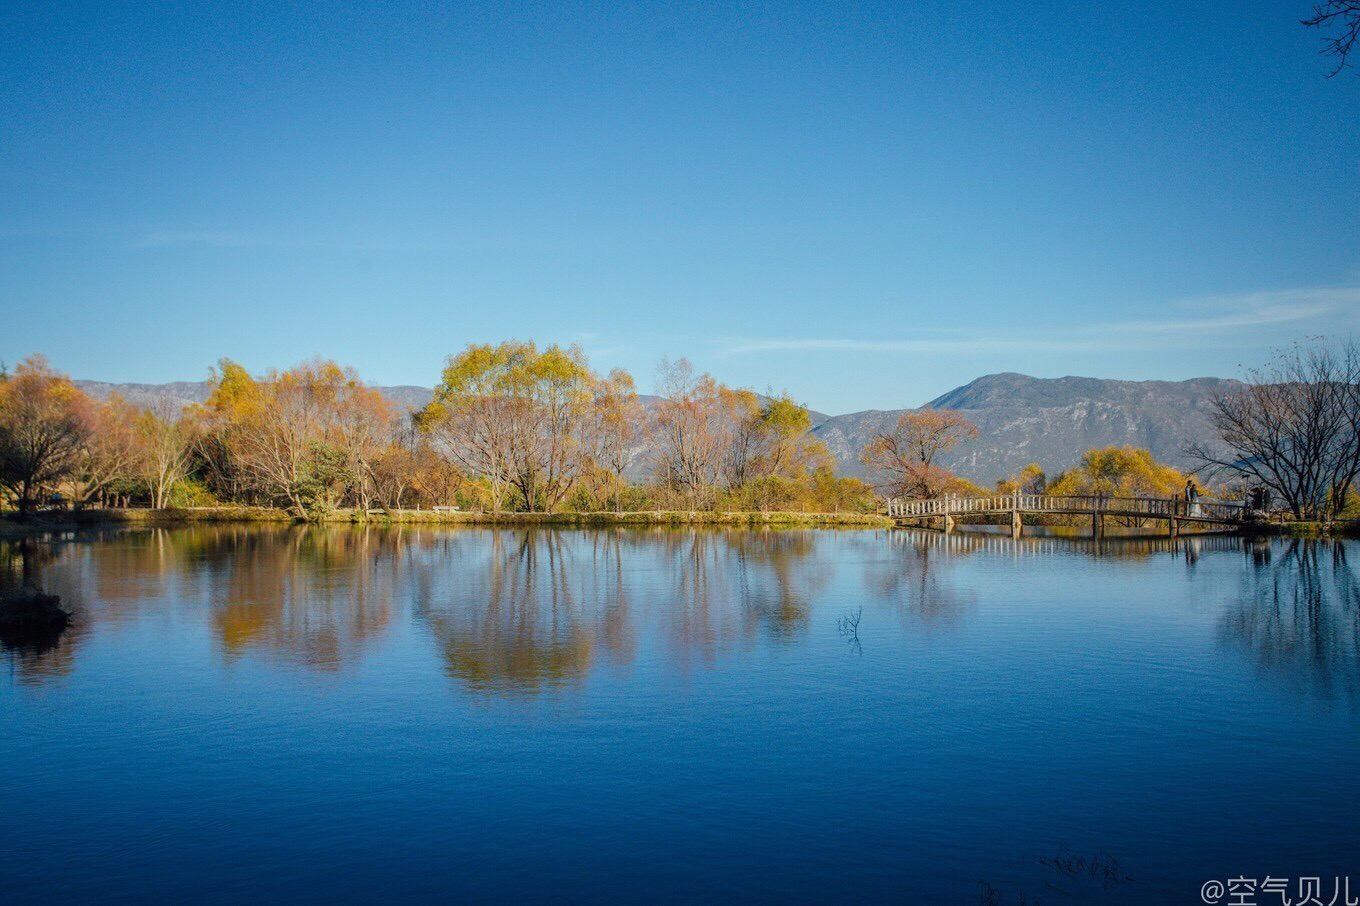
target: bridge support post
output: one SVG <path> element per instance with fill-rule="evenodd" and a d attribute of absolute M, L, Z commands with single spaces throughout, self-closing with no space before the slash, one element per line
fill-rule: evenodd
<path fill-rule="evenodd" d="M 1092 528 L 1093 538 L 1102 538 L 1104 533 L 1104 527 L 1103 516 L 1097 509 L 1092 516 Z"/>
<path fill-rule="evenodd" d="M 1175 516 L 1173 516 L 1168 519 L 1169 525 L 1169 536 L 1174 539 L 1179 537 L 1179 519 Z"/>
<path fill-rule="evenodd" d="M 1011 534 L 1014 539 L 1019 539 L 1022 534 L 1022 521 L 1020 511 L 1018 508 L 1011 510 Z"/>
<path fill-rule="evenodd" d="M 946 511 L 943 516 L 943 525 L 945 534 L 950 534 L 954 531 L 955 525 L 955 521 L 951 515 Z"/>

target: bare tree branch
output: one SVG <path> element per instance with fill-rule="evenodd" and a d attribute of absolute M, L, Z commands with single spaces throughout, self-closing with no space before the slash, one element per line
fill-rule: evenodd
<path fill-rule="evenodd" d="M 1271 489 L 1299 519 L 1332 518 L 1344 508 L 1346 498 L 1360 473 L 1360 348 L 1353 340 L 1338 346 L 1317 340 L 1280 352 L 1269 366 L 1248 372 L 1244 385 L 1218 393 L 1211 401 L 1210 418 L 1225 448 L 1221 451 L 1201 445 L 1190 446 L 1186 451 L 1208 475 L 1229 475 Z"/>
<path fill-rule="evenodd" d="M 1303 26 L 1325 30 L 1335 29 L 1335 33 L 1328 33 L 1323 40 L 1322 55 L 1336 58 L 1336 64 L 1327 77 L 1331 78 L 1350 66 L 1348 59 L 1360 38 L 1360 0 L 1329 0 L 1314 6 L 1312 15 L 1300 21 Z"/>

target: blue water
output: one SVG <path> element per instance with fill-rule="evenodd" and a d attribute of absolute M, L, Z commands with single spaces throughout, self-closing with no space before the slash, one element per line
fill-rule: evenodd
<path fill-rule="evenodd" d="M 1359 893 L 1360 547 L 1353 543 L 1246 542 L 1229 538 L 1088 542 L 869 531 L 491 530 L 212 527 L 55 539 L 34 556 L 41 584 L 76 612 L 77 622 L 54 650 L 7 652 L 0 697 L 0 898 L 15 902 L 419 899 L 449 901 L 823 901 L 1195 903 L 1207 879 L 1320 876 L 1352 875 Z"/>

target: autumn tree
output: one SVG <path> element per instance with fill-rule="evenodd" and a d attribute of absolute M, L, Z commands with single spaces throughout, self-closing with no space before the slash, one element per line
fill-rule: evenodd
<path fill-rule="evenodd" d="M 592 405 L 585 423 L 582 445 L 589 452 L 591 472 L 608 483 L 616 512 L 622 512 L 624 474 L 639 456 L 641 445 L 646 441 L 648 428 L 645 409 L 636 390 L 634 379 L 626 370 L 616 368 L 595 384 Z"/>
<path fill-rule="evenodd" d="M 708 374 L 697 374 L 689 360 L 682 358 L 673 362 L 664 358 L 659 366 L 657 386 L 661 398 L 655 407 L 653 427 L 655 476 L 662 486 L 682 492 L 691 506 L 698 506 L 718 480 L 724 456 L 726 427 L 719 384 Z"/>
<path fill-rule="evenodd" d="M 956 479 L 952 473 L 938 464 L 938 456 L 979 435 L 976 426 L 958 411 L 925 408 L 904 412 L 897 420 L 892 429 L 875 435 L 863 451 L 862 460 L 875 477 L 880 488 L 890 496 L 935 497 L 946 491 Z"/>
<path fill-rule="evenodd" d="M 498 513 L 503 505 L 515 450 L 515 419 L 508 399 L 513 353 L 503 345 L 499 348 L 488 345 L 471 345 L 457 356 L 450 357 L 433 400 L 419 415 L 419 424 L 434 440 L 440 449 L 469 474 L 485 477 L 489 484 L 493 511 Z"/>
<path fill-rule="evenodd" d="M 810 418 L 806 409 L 796 403 L 787 395 L 763 399 L 750 390 L 719 387 L 719 397 L 724 413 L 724 434 L 723 475 L 729 487 L 739 488 L 761 478 L 791 474 L 796 471 L 807 448 L 804 443 L 810 426 Z"/>
<path fill-rule="evenodd" d="M 593 401 L 592 389 L 596 379 L 590 370 L 584 353 L 578 345 L 564 349 L 553 344 L 529 362 L 526 375 L 527 403 L 523 408 L 527 421 L 524 432 L 526 442 L 522 445 L 512 480 L 531 512 L 540 501 L 545 512 L 554 510 L 571 491 L 578 480 L 585 462 L 576 427 Z"/>
<path fill-rule="evenodd" d="M 90 405 L 91 420 L 90 429 L 81 450 L 80 461 L 71 478 L 72 498 L 76 503 L 86 503 L 97 496 L 103 497 L 109 488 L 117 483 L 136 481 L 141 472 L 144 452 L 138 432 L 138 422 L 142 412 L 116 392 L 101 403 Z"/>
<path fill-rule="evenodd" d="M 244 470 L 232 453 L 238 424 L 259 404 L 260 390 L 255 380 L 244 367 L 224 357 L 209 373 L 210 396 L 206 403 L 188 407 L 185 414 L 197 424 L 195 454 L 207 483 L 219 497 L 238 502 L 250 501 L 253 490 L 247 483 Z"/>
<path fill-rule="evenodd" d="M 412 494 L 432 505 L 454 505 L 462 492 L 470 492 L 469 496 L 478 500 L 479 504 L 491 502 L 489 495 L 480 495 L 481 488 L 473 486 L 468 477 L 456 464 L 437 452 L 428 438 L 423 438 L 413 449 L 413 471 L 409 482 Z"/>
<path fill-rule="evenodd" d="M 1028 495 L 1034 495 L 1043 494 L 1047 487 L 1047 477 L 1042 467 L 1037 463 L 1030 463 L 1017 472 L 1006 478 L 997 481 L 997 492 L 1003 494 L 1017 493 Z"/>
<path fill-rule="evenodd" d="M 34 354 L 21 362 L 10 375 L 0 382 L 0 485 L 16 498 L 21 517 L 27 515 L 41 492 L 51 489 L 76 472 L 94 425 L 93 403 L 67 376 L 53 371 L 44 357 Z"/>
<path fill-rule="evenodd" d="M 413 417 L 409 416 L 397 419 L 385 445 L 371 460 L 368 471 L 371 477 L 373 494 L 381 506 L 387 510 L 400 508 L 416 482 L 419 469 L 419 448 L 428 441 L 419 431 Z"/>
<path fill-rule="evenodd" d="M 767 510 L 773 508 L 806 506 L 810 475 L 818 469 L 831 466 L 832 461 L 824 445 L 810 436 L 811 421 L 808 412 L 787 394 L 760 396 L 749 390 L 720 387 L 719 393 L 724 409 L 725 422 L 722 434 L 724 446 L 722 475 L 729 502 L 737 507 Z"/>
<path fill-rule="evenodd" d="M 310 361 L 283 372 L 270 372 L 257 381 L 237 364 L 225 359 L 213 380 L 213 391 L 203 411 L 217 441 L 204 447 L 222 478 L 249 489 L 264 501 L 283 503 L 299 515 L 335 506 L 345 497 L 362 506 L 371 485 L 371 459 L 386 440 L 383 433 L 391 428 L 391 404 L 362 382 L 354 371 L 325 360 Z"/>
<path fill-rule="evenodd" d="M 742 487 L 755 478 L 767 435 L 761 416 L 762 412 L 760 398 L 750 389 L 734 389 L 718 384 L 718 403 L 721 415 L 719 437 L 722 448 L 720 467 L 720 477 L 727 487 Z"/>
<path fill-rule="evenodd" d="M 398 420 L 391 403 L 377 391 L 361 382 L 353 371 L 349 370 L 338 377 L 332 372 L 327 377 L 333 381 L 330 421 L 326 433 L 331 443 L 343 455 L 343 472 L 349 476 L 356 505 L 367 511 L 377 489 L 379 462 L 381 458 L 394 452 Z M 378 499 L 385 506 L 384 498 L 379 494 Z"/>
<path fill-rule="evenodd" d="M 1097 495 L 1127 497 L 1148 497 L 1167 498 L 1181 492 L 1185 487 L 1187 476 L 1175 468 L 1156 461 L 1149 450 L 1124 446 L 1111 446 L 1089 450 L 1083 455 L 1077 466 L 1062 473 L 1048 486 L 1047 492 L 1056 495 Z"/>
<path fill-rule="evenodd" d="M 303 465 L 317 430 L 318 414 L 300 376 L 272 373 L 258 381 L 234 363 L 226 361 L 206 405 L 218 418 L 218 435 L 223 440 L 222 451 L 237 481 L 267 501 L 287 503 L 297 515 L 305 514 L 301 485 Z"/>
<path fill-rule="evenodd" d="M 420 415 L 420 424 L 436 439 L 440 448 L 466 472 L 485 479 L 489 484 L 494 509 L 498 512 L 511 490 L 518 493 L 524 509 L 552 511 L 567 497 L 580 477 L 585 460 L 580 441 L 579 423 L 591 401 L 595 378 L 580 347 L 549 346 L 540 351 L 533 342 L 511 341 L 496 345 L 471 345 L 448 361 L 433 401 Z"/>
<path fill-rule="evenodd" d="M 201 405 L 141 412 L 115 396 L 98 406 L 36 359 L 25 362 L 11 378 L 0 373 L 4 475 L 26 510 L 41 491 L 70 489 L 75 500 L 93 499 L 107 488 L 145 487 L 154 506 L 165 507 L 192 478 L 220 500 L 287 508 L 304 519 L 340 506 L 398 508 L 412 502 L 530 510 L 680 506 L 747 510 L 864 508 L 869 489 L 860 481 L 836 477 L 834 459 L 813 435 L 809 413 L 789 396 L 724 386 L 683 359 L 660 363 L 656 404 L 644 405 L 631 376 L 620 368 L 599 377 L 579 348 L 513 341 L 470 346 L 448 360 L 432 402 L 422 410 L 398 418 L 388 400 L 349 369 L 321 359 L 258 375 L 226 358 L 212 372 L 210 397 Z M 937 457 L 977 431 L 959 414 L 927 410 L 906 414 L 865 453 L 885 487 L 900 493 L 965 492 L 966 483 L 939 467 Z M 74 455 L 51 455 L 25 479 L 19 477 L 22 427 L 31 423 L 58 426 L 76 440 Z M 18 401 L 48 400 L 42 418 L 24 420 Z M 626 478 L 644 456 L 653 481 L 630 486 Z"/>
<path fill-rule="evenodd" d="M 845 512 L 871 512 L 876 508 L 877 500 L 872 486 L 858 478 L 837 476 L 832 463 L 828 461 L 810 473 L 807 483 L 808 491 L 814 503 L 824 511 L 836 513 Z"/>
<path fill-rule="evenodd" d="M 777 396 L 767 396 L 759 410 L 755 464 L 756 476 L 782 475 L 801 478 L 807 470 L 823 465 L 829 459 L 824 445 L 810 438 L 811 418 L 807 409 L 793 400 L 786 392 Z"/>

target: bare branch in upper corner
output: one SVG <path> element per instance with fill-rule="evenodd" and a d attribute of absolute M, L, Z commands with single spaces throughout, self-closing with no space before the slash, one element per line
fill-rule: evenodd
<path fill-rule="evenodd" d="M 1327 77 L 1331 78 L 1350 66 L 1348 59 L 1360 38 L 1360 0 L 1328 0 L 1314 6 L 1312 15 L 1300 21 L 1305 27 L 1321 29 L 1325 32 L 1321 54 L 1336 58 L 1336 64 Z"/>

